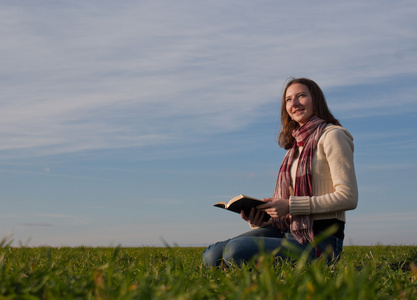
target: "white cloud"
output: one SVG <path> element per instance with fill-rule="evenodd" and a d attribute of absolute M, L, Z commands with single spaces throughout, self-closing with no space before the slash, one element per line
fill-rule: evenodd
<path fill-rule="evenodd" d="M 19 226 L 28 227 L 51 227 L 54 225 L 50 223 L 41 222 L 38 222 L 34 223 L 24 223 Z"/>
<path fill-rule="evenodd" d="M 278 119 L 279 100 L 283 82 L 288 76 L 306 76 L 316 80 L 327 94 L 332 110 L 348 118 L 417 112 L 415 97 L 417 5 L 412 1 L 293 2 L 283 1 L 132 1 L 115 2 L 107 0 L 82 2 L 45 0 L 35 3 L 23 0 L 0 3 L 0 57 L 0 77 L 2 84 L 0 92 L 0 160 L 3 164 L 0 174 L 5 185 L 2 195 L 10 207 L 43 210 L 60 212 L 71 203 L 75 215 L 34 213 L 16 214 L 6 208 L 1 216 L 2 228 L 15 228 L 17 241 L 33 237 L 33 244 L 65 245 L 160 244 L 160 236 L 171 243 L 216 241 L 240 233 L 241 228 L 221 231 L 222 221 L 214 228 L 211 221 L 200 220 L 192 225 L 186 219 L 167 224 L 170 220 L 154 218 L 161 215 L 158 204 L 169 214 L 183 209 L 193 183 L 196 191 L 208 182 L 199 182 L 205 155 L 220 151 L 231 153 L 259 132 L 267 117 Z M 415 166 L 414 162 L 404 163 L 404 157 L 412 160 L 415 147 L 415 130 L 410 126 L 404 130 L 400 117 L 398 123 L 390 124 L 389 129 L 359 123 L 355 137 L 358 177 L 366 178 L 366 183 L 360 182 L 361 198 L 359 212 L 370 208 L 375 203 L 383 203 L 391 211 L 392 186 L 404 185 L 403 195 L 410 194 L 406 179 L 386 170 L 400 170 L 404 176 Z M 348 218 L 347 235 L 365 242 L 371 237 L 384 239 L 381 227 L 395 235 L 390 219 L 414 229 L 415 213 L 358 216 L 356 212 Z M 209 199 L 230 198 L 231 180 L 216 171 L 217 165 L 234 170 L 233 165 L 219 156 L 211 170 L 203 170 L 219 180 L 212 184 L 215 195 L 206 195 Z M 101 189 L 108 190 L 114 186 L 114 195 L 120 195 L 142 215 L 150 215 L 149 220 L 140 219 L 141 224 L 126 223 L 125 207 L 116 205 Z M 238 175 L 250 189 L 250 183 L 263 174 L 249 167 Z M 199 157 L 201 164 L 182 166 L 170 158 L 179 157 Z M 74 152 L 89 155 L 85 165 L 67 157 L 50 157 Z M 97 150 L 112 150 L 126 148 L 126 152 L 112 152 L 103 160 Z M 115 215 L 111 222 L 93 216 L 104 211 Z M 174 185 L 178 203 L 163 195 Z M 164 171 L 175 175 L 175 183 L 167 181 Z M 135 207 L 143 199 L 154 200 L 147 206 Z M 389 184 L 383 184 L 369 173 L 381 175 Z M 187 215 L 194 215 L 194 207 L 189 205 Z M 93 210 L 86 212 L 83 208 L 86 203 Z M 53 225 L 28 227 L 21 224 Z M 254 131 L 246 135 L 241 134 L 247 128 Z M 143 166 L 142 161 L 159 158 Z M 40 159 L 26 160 L 35 156 L 46 156 Z M 87 216 L 76 216 L 80 209 Z M 222 134 L 241 130 L 238 134 Z M 395 160 L 386 159 L 396 153 Z M 275 172 L 269 181 L 274 184 Z M 192 183 L 184 179 L 194 177 Z M 132 191 L 124 190 L 132 184 Z"/>
<path fill-rule="evenodd" d="M 417 163 L 388 163 L 386 164 L 361 164 L 360 168 L 358 169 L 362 172 L 386 171 L 403 170 L 407 170 L 414 169 L 414 171 L 417 167 Z"/>
<path fill-rule="evenodd" d="M 417 211 L 407 211 L 403 212 L 393 212 L 369 213 L 362 214 L 359 212 L 349 213 L 346 230 L 345 245 L 374 245 L 378 244 L 405 245 L 416 245 L 415 232 L 417 216 Z"/>
<path fill-rule="evenodd" d="M 20 220 L 24 219 L 28 220 L 41 219 L 77 219 L 77 221 L 81 221 L 81 219 L 79 216 L 63 214 L 53 213 L 37 213 L 25 214 L 27 213 L 22 214 L 12 213 L 8 213 L 10 214 L 6 214 L 0 215 L 1 219 L 16 219 Z"/>
<path fill-rule="evenodd" d="M 361 227 L 365 224 L 373 224 L 373 226 L 378 226 L 382 223 L 387 223 L 391 224 L 398 222 L 398 223 L 405 222 L 416 222 L 417 218 L 417 211 L 406 211 L 402 212 L 393 212 L 387 213 L 383 212 L 377 213 L 371 213 L 361 214 L 358 212 L 349 217 L 349 222 L 357 225 L 349 225 L 352 226 L 356 226 Z"/>
<path fill-rule="evenodd" d="M 147 146 L 182 141 L 193 137 L 237 130 L 263 117 L 257 111 L 261 106 L 278 100 L 283 79 L 291 75 L 305 75 L 313 77 L 326 88 L 386 81 L 393 77 L 415 73 L 417 69 L 414 36 L 416 6 L 409 2 L 406 7 L 393 3 L 360 2 L 311 4 L 240 2 L 225 3 L 218 1 L 208 3 L 190 1 L 137 3 L 133 1 L 118 5 L 108 2 L 97 4 L 75 4 L 71 2 L 45 6 L 3 5 L 2 20 L 8 25 L 2 31 L 0 74 L 6 84 L 2 88 L 3 102 L 0 106 L 0 135 L 2 142 L 0 149 L 14 155 L 47 155 L 89 150 Z M 335 103 L 336 110 L 358 112 L 358 105 L 367 115 L 376 107 L 372 112 L 384 113 L 395 105 L 389 97 L 364 103 L 360 100 L 347 104 Z M 405 92 L 399 97 L 405 106 L 415 101 Z"/>

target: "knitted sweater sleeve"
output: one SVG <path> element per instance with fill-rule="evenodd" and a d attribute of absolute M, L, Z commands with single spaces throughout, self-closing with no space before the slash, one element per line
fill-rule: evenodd
<path fill-rule="evenodd" d="M 312 181 L 313 179 L 313 196 L 290 196 L 290 215 L 306 215 L 310 214 L 319 215 L 326 218 L 332 218 L 334 214 L 348 210 L 355 209 L 358 201 L 358 192 L 353 159 L 353 152 L 354 148 L 352 138 L 348 132 L 339 127 L 327 130 L 323 134 L 318 143 L 315 156 L 313 160 Z"/>

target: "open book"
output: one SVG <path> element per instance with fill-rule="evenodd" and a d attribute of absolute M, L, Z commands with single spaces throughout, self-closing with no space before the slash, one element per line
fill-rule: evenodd
<path fill-rule="evenodd" d="M 239 213 L 243 210 L 246 216 L 249 216 L 252 207 L 257 207 L 258 205 L 265 204 L 265 202 L 261 200 L 244 195 L 239 195 L 239 196 L 232 198 L 228 203 L 224 202 L 217 202 L 214 206 L 221 208 L 238 213 Z M 265 222 L 269 220 L 270 218 L 270 214 L 269 216 L 266 212 L 263 221 Z"/>

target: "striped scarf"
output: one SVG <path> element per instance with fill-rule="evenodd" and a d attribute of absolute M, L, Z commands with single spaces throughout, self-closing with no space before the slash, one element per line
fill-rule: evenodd
<path fill-rule="evenodd" d="M 312 177 L 311 179 L 313 154 L 316 148 L 319 139 L 323 131 L 328 123 L 314 115 L 308 122 L 298 129 L 293 131 L 292 135 L 295 139 L 293 147 L 287 151 L 279 171 L 274 193 L 273 198 L 289 199 L 292 194 L 291 187 L 291 166 L 299 147 L 303 147 L 301 154 L 300 152 L 296 173 L 296 177 L 293 190 L 293 196 L 313 196 L 312 185 Z M 297 241 L 301 244 L 312 242 L 314 239 L 313 224 L 313 218 L 309 215 L 290 216 L 289 214 L 285 216 L 272 219 L 274 227 L 280 229 L 283 233 L 289 226 L 291 232 Z"/>

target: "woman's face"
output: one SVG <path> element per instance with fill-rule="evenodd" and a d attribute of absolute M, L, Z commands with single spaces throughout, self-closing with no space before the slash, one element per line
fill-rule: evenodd
<path fill-rule="evenodd" d="M 286 105 L 286 110 L 290 117 L 300 125 L 300 127 L 304 125 L 314 114 L 313 106 L 313 102 L 310 91 L 305 85 L 298 83 L 294 83 L 287 88 L 285 97 Z"/>

